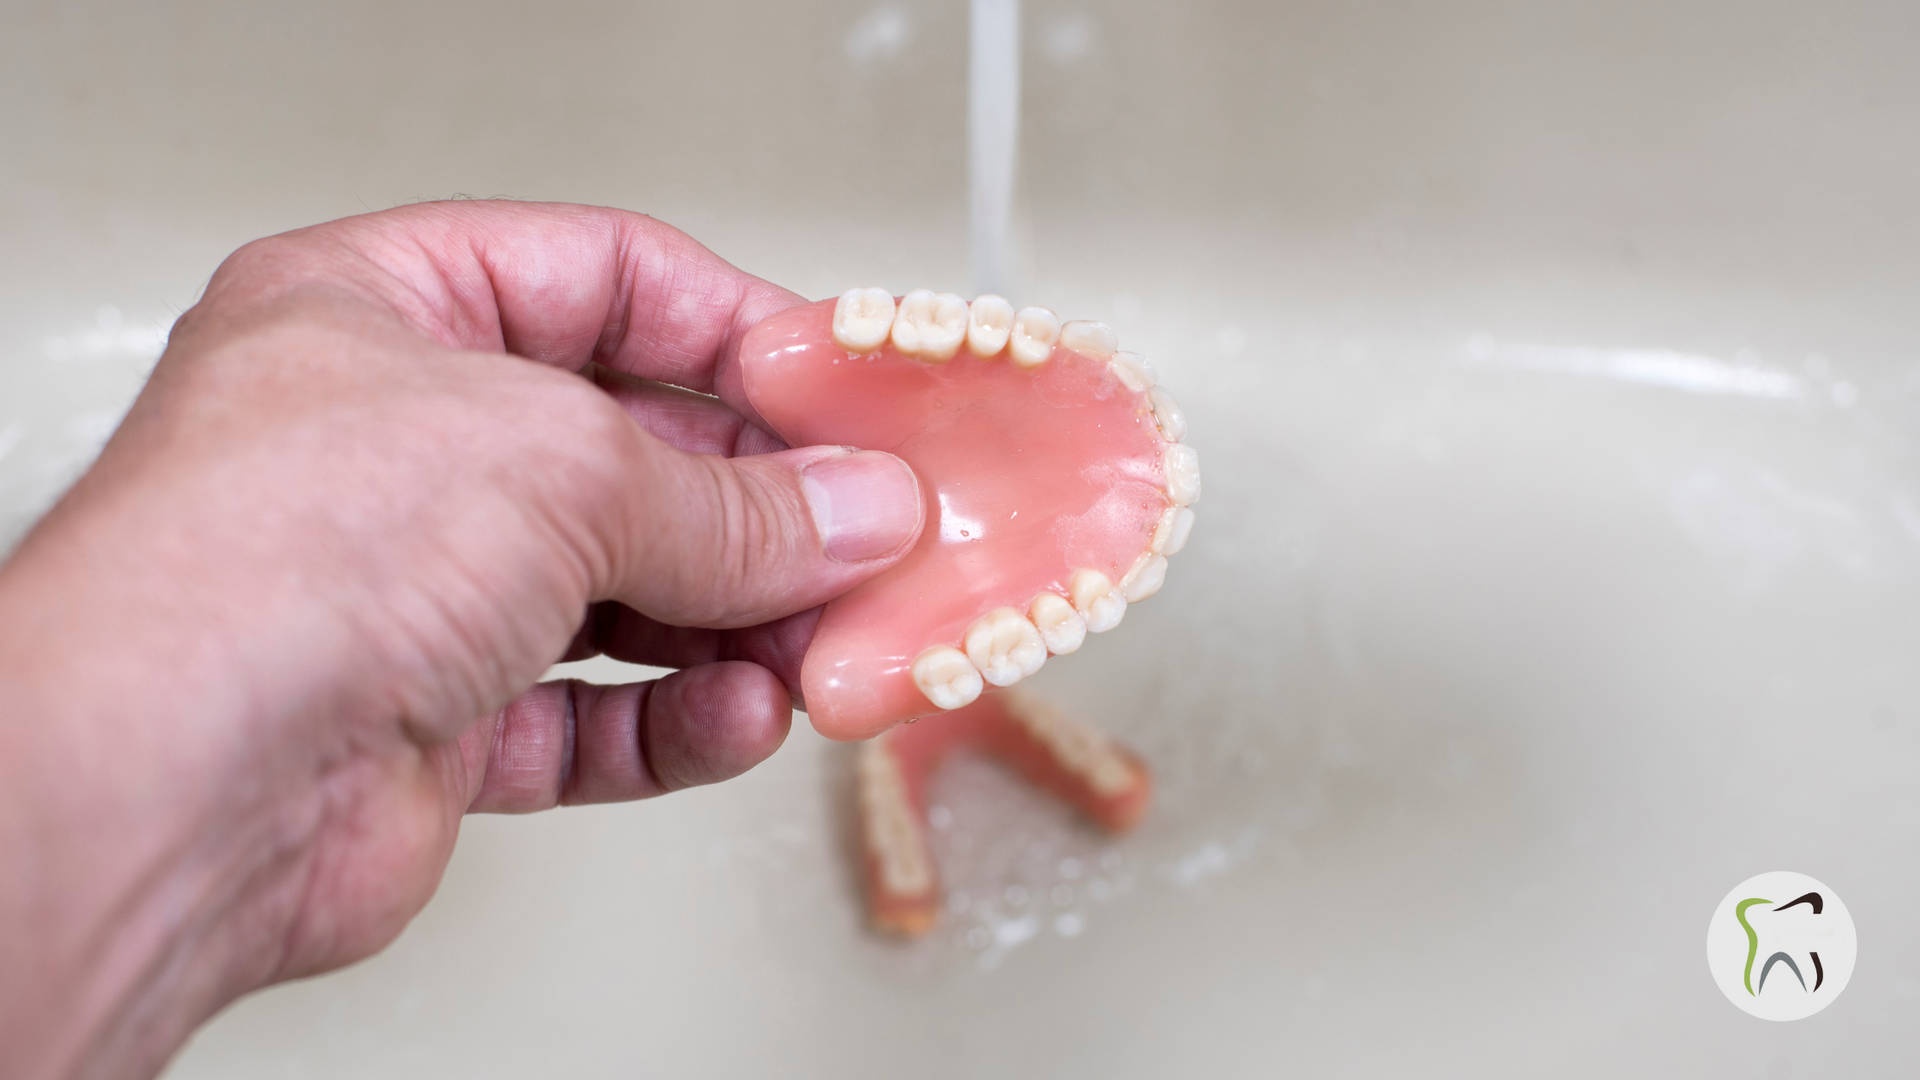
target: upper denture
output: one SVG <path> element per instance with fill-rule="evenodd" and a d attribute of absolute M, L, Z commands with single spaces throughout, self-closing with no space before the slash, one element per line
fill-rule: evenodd
<path fill-rule="evenodd" d="M 902 562 L 826 606 L 803 666 L 802 693 L 815 728 L 835 739 L 864 739 L 904 719 L 967 704 L 987 685 L 1007 685 L 1119 621 L 1128 603 L 1153 595 L 1190 527 L 1199 483 L 1197 457 L 1178 440 L 1185 422 L 1142 359 L 1118 351 L 1112 330 L 1096 322 L 1062 322 L 1050 311 L 988 296 L 967 304 L 955 295 L 916 289 L 898 302 L 880 289 L 855 289 L 839 298 L 784 311 L 749 331 L 741 352 L 747 396 L 777 434 L 793 445 L 829 443 L 888 451 L 908 461 L 922 482 L 930 515 L 921 540 Z"/>

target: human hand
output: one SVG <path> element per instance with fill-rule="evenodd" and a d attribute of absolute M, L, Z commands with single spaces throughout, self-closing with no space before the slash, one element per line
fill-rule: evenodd
<path fill-rule="evenodd" d="M 258 241 L 232 256 L 176 328 L 153 378 L 97 464 L 0 569 L 0 856 L 11 869 L 0 881 L 0 1042 L 20 1075 L 138 1075 L 156 1071 L 196 1024 L 247 990 L 364 958 L 394 938 L 436 887 L 464 812 L 634 798 L 737 775 L 780 745 L 817 605 L 888 567 L 910 548 L 925 518 L 917 482 L 898 459 L 832 447 L 787 450 L 753 423 L 733 360 L 742 333 L 799 298 L 735 270 L 678 232 L 638 215 L 575 207 L 459 202 L 402 208 Z M 551 662 L 596 654 L 685 669 L 649 685 L 528 687 Z"/>

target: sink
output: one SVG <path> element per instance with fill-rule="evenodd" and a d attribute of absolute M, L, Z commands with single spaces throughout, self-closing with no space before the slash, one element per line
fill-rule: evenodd
<path fill-rule="evenodd" d="M 355 968 L 250 996 L 207 1026 L 170 1068 L 176 1080 L 272 1076 L 1531 1076 L 1904 1075 L 1920 988 L 1920 866 L 1920 210 L 1920 76 L 1912 5 L 1633 1 L 1585 9 L 1510 3 L 1033 3 L 1026 5 L 1017 300 L 1111 323 L 1179 398 L 1207 472 L 1197 529 L 1159 597 L 1033 685 L 1136 747 L 1157 770 L 1157 805 L 1137 833 L 1109 840 L 984 762 L 956 761 L 936 787 L 936 841 L 950 889 L 943 925 L 906 946 L 865 932 L 851 857 L 850 753 L 799 723 L 782 752 L 740 780 L 643 804 L 469 820 L 439 895 L 392 948 Z M 562 2 L 529 9 L 350 3 L 270 13 L 199 0 L 158 10 L 36 0 L 4 43 L 0 239 L 0 545 L 13 543 L 98 449 L 218 259 L 253 236 L 425 197 L 504 195 L 626 205 L 682 226 L 738 265 L 816 297 L 864 284 L 967 290 L 964 4 Z M 1702 943 L 1716 903 L 1746 877 L 1780 868 L 1814 875 L 1846 898 L 1863 950 L 1844 999 L 1808 1021 L 1773 1025 L 1736 1012 L 1714 988 Z M 635 672 L 597 660 L 572 673 L 612 682 Z"/>

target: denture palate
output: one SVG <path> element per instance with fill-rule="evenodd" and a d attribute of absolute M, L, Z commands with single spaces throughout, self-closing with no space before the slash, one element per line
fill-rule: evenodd
<path fill-rule="evenodd" d="M 1140 757 L 1099 731 L 1064 714 L 1059 708 L 1022 690 L 993 691 L 933 722 L 899 726 L 860 746 L 856 769 L 861 844 L 870 919 L 877 930 L 908 936 L 920 935 L 934 926 L 941 906 L 939 877 L 926 823 L 927 788 L 934 772 L 953 751 L 978 752 L 1007 765 L 1031 783 L 1056 795 L 1109 833 L 1125 832 L 1142 818 L 1151 799 L 1152 777 Z"/>
<path fill-rule="evenodd" d="M 1168 559 L 1187 542 L 1200 489 L 1197 454 L 1183 442 L 1187 421 L 1145 358 L 1119 350 L 1114 331 L 1099 322 L 1061 321 L 1053 312 L 986 294 L 972 301 L 922 288 L 897 299 L 881 288 L 856 288 L 839 297 L 781 312 L 752 329 L 741 346 L 741 362 L 748 399 L 775 432 L 792 445 L 835 444 L 893 452 L 911 465 L 922 482 L 928 517 L 919 543 L 900 563 L 826 606 L 803 664 L 802 693 L 815 728 L 832 738 L 862 740 L 906 719 L 966 706 L 989 687 L 1007 687 L 1121 622 L 1128 605 L 1154 596 L 1165 580 Z"/>

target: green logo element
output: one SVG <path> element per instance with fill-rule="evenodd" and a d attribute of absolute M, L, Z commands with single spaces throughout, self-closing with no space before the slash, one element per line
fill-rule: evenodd
<path fill-rule="evenodd" d="M 1746 916 L 1747 909 L 1756 904 L 1768 904 L 1773 901 L 1761 898 L 1750 898 L 1739 903 L 1735 911 L 1736 917 L 1748 940 L 1748 950 L 1743 979 L 1743 984 L 1750 996 L 1754 994 L 1751 982 L 1751 971 L 1758 947 L 1758 935 L 1748 922 Z"/>

